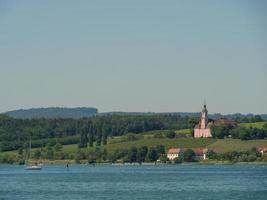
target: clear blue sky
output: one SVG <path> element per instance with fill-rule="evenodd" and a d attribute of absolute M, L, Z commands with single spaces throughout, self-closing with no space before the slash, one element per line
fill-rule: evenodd
<path fill-rule="evenodd" d="M 267 1 L 253 0 L 235 0 L 186 1 L 172 0 L 80 0 L 76 1 L 58 0 L 39 1 L 33 0 L 0 0 L 0 112 L 21 108 L 60 106 L 72 107 L 81 106 L 88 106 L 97 107 L 100 112 L 111 111 L 142 111 L 167 112 L 183 111 L 196 112 L 201 110 L 205 98 L 210 113 L 218 112 L 225 113 L 267 113 Z"/>

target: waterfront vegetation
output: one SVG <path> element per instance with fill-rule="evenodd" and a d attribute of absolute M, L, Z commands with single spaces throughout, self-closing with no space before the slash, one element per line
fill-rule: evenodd
<path fill-rule="evenodd" d="M 261 122 L 254 122 L 255 119 L 251 120 L 254 123 L 241 123 L 236 127 L 224 126 L 220 126 L 212 128 L 213 138 L 193 138 L 193 128 L 198 120 L 191 117 L 182 117 L 178 115 L 150 115 L 146 116 L 104 116 L 80 119 L 36 119 L 28 120 L 15 119 L 4 116 L 0 116 L 0 163 L 16 163 L 23 164 L 28 153 L 28 145 L 30 139 L 33 147 L 30 157 L 33 162 L 48 162 L 64 160 L 68 162 L 84 163 L 127 162 L 154 162 L 158 160 L 164 163 L 169 162 L 166 156 L 167 150 L 172 147 L 186 148 L 190 149 L 195 148 L 207 148 L 213 153 L 208 162 L 219 162 L 223 161 L 236 162 L 267 162 L 265 157 L 255 153 L 255 147 L 267 147 L 267 123 L 259 119 Z M 177 163 L 193 161 L 186 157 L 185 161 L 180 159 L 175 161 Z"/>
<path fill-rule="evenodd" d="M 66 160 L 66 162 L 87 163 L 107 163 L 118 162 L 122 163 L 127 162 L 155 162 L 157 159 L 164 163 L 170 163 L 166 157 L 167 150 L 171 147 L 178 147 L 192 149 L 190 148 L 206 147 L 217 156 L 212 155 L 209 160 L 204 162 L 205 163 L 222 162 L 220 161 L 229 162 L 267 162 L 266 157 L 259 154 L 255 154 L 255 147 L 262 147 L 267 146 L 267 140 L 254 140 L 226 139 L 200 138 L 199 139 L 191 138 L 175 138 L 171 139 L 167 138 L 163 138 L 143 137 L 128 141 L 123 140 L 121 143 L 117 141 L 121 139 L 120 137 L 116 137 L 117 142 L 112 142 L 115 138 L 109 138 L 107 145 L 89 147 L 80 147 L 76 144 L 68 145 L 62 145 L 59 143 L 54 144 L 56 145 L 49 144 L 42 148 L 36 148 L 32 150 L 31 157 L 32 162 L 57 163 L 61 160 Z M 0 153 L 0 162 L 5 163 L 17 163 L 22 164 L 24 163 L 24 159 L 27 153 L 27 149 L 21 149 L 18 150 Z M 176 162 L 179 163 L 184 161 L 182 159 Z M 142 151 L 147 153 L 142 153 Z"/>

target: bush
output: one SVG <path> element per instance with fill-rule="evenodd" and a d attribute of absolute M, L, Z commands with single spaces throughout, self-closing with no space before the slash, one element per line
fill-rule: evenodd
<path fill-rule="evenodd" d="M 193 150 L 191 149 L 187 149 L 183 154 L 183 160 L 187 162 L 192 162 L 196 160 L 194 159 L 196 155 L 195 154 Z"/>
<path fill-rule="evenodd" d="M 174 131 L 167 131 L 166 133 L 165 131 L 165 137 L 167 138 L 171 138 L 169 139 L 175 138 L 176 134 Z"/>
<path fill-rule="evenodd" d="M 169 160 L 166 155 L 161 155 L 159 158 L 159 159 L 162 163 L 166 163 L 170 161 Z"/>
<path fill-rule="evenodd" d="M 143 135 L 139 135 L 132 133 L 128 133 L 128 134 L 124 136 L 121 138 L 121 142 L 133 141 L 138 140 L 143 138 Z"/>
<path fill-rule="evenodd" d="M 207 153 L 207 158 L 210 159 L 217 159 L 218 157 L 217 153 L 212 150 L 209 150 Z"/>
<path fill-rule="evenodd" d="M 178 157 L 173 160 L 175 164 L 179 164 L 183 162 L 183 159 L 180 157 Z"/>
<path fill-rule="evenodd" d="M 247 162 L 248 160 L 248 156 L 246 154 L 242 154 L 242 155 L 238 157 L 238 162 Z"/>
<path fill-rule="evenodd" d="M 248 161 L 251 162 L 252 162 L 256 161 L 257 157 L 254 155 L 249 155 L 248 157 Z"/>
<path fill-rule="evenodd" d="M 153 137 L 156 138 L 163 138 L 164 137 L 162 133 L 163 132 L 158 132 L 154 134 Z"/>

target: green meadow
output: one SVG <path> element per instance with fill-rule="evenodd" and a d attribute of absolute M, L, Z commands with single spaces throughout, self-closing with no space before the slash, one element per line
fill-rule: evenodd
<path fill-rule="evenodd" d="M 264 122 L 260 122 L 250 123 L 240 123 L 239 126 L 247 128 L 251 128 L 249 127 L 254 128 L 263 128 L 264 124 L 266 124 L 267 123 L 265 120 Z"/>

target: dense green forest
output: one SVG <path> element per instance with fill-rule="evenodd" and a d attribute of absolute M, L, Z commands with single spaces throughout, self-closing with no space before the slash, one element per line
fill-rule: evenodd
<path fill-rule="evenodd" d="M 143 132 L 157 130 L 176 130 L 180 129 L 191 128 L 196 124 L 198 120 L 197 118 L 183 117 L 176 115 L 159 115 L 137 116 L 119 116 L 109 115 L 78 119 L 16 119 L 1 115 L 0 118 L 0 150 L 2 151 L 15 150 L 28 145 L 30 138 L 32 142 L 32 147 L 42 147 L 49 143 L 54 144 L 58 142 L 62 144 L 72 144 L 79 143 L 79 147 L 92 146 L 94 144 L 98 146 L 102 144 L 106 145 L 108 136 L 120 136 L 129 133 L 135 133 L 137 134 Z"/>

